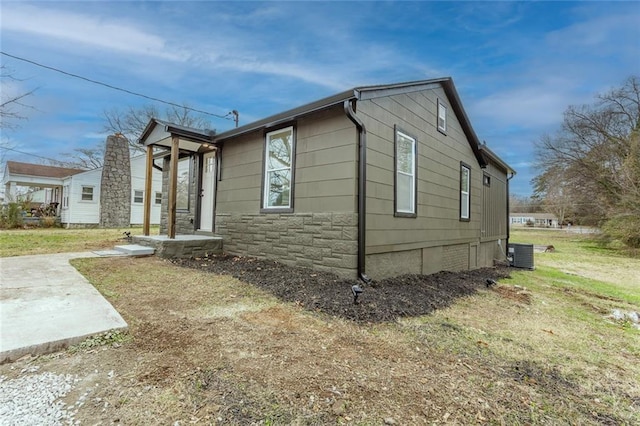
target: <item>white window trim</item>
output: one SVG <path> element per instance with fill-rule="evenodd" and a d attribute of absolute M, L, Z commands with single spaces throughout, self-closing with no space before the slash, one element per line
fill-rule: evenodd
<path fill-rule="evenodd" d="M 133 192 L 133 197 L 132 202 L 135 204 L 142 204 L 144 201 L 144 190 L 138 190 L 134 189 Z M 137 192 L 141 193 L 141 201 L 136 201 L 136 193 L 139 193 Z"/>
<path fill-rule="evenodd" d="M 438 98 L 437 105 L 437 125 L 438 131 L 442 132 L 442 133 L 446 134 L 447 130 L 447 107 Z M 440 124 L 442 119 L 442 125 Z"/>
<path fill-rule="evenodd" d="M 154 204 L 157 205 L 161 205 L 162 201 L 162 192 L 158 191 L 155 192 Z M 160 200 L 160 202 L 157 201 Z"/>
<path fill-rule="evenodd" d="M 85 203 L 94 203 L 95 201 L 95 186 L 89 185 L 81 185 L 80 200 L 78 201 Z M 86 188 L 91 188 L 91 200 L 85 200 L 84 197 L 84 189 Z"/>
<path fill-rule="evenodd" d="M 263 193 L 262 208 L 265 210 L 288 210 L 292 209 L 294 171 L 295 155 L 295 134 L 293 125 L 288 127 L 282 128 L 267 133 L 265 136 L 264 171 L 263 176 Z M 269 147 L 271 135 L 278 133 L 283 133 L 288 131 L 291 133 L 292 142 L 290 156 L 291 159 L 289 167 L 273 168 L 269 170 Z M 289 193 L 289 197 L 287 205 L 275 206 L 269 206 L 268 204 L 270 187 L 268 177 L 270 172 L 278 171 L 282 171 L 284 170 L 289 170 L 290 182 Z"/>
<path fill-rule="evenodd" d="M 70 186 L 68 185 L 64 185 L 63 188 L 62 207 L 63 210 L 65 210 L 69 208 L 69 196 Z"/>
<path fill-rule="evenodd" d="M 470 197 L 471 175 L 471 168 L 461 163 L 460 176 L 460 220 L 470 220 Z M 466 190 L 462 188 L 462 174 L 466 169 L 467 175 L 467 180 L 466 178 L 467 185 Z M 464 213 L 465 209 L 463 207 L 463 203 L 465 199 L 466 201 L 465 205 L 466 209 L 466 216 Z"/>
<path fill-rule="evenodd" d="M 396 128 L 395 143 L 395 148 L 396 152 L 395 165 L 396 178 L 395 187 L 395 213 L 402 215 L 416 215 L 416 206 L 417 202 L 416 197 L 416 183 L 417 151 L 416 153 L 417 142 L 415 138 L 397 129 Z M 411 173 L 407 173 L 400 170 L 398 166 L 398 157 L 397 153 L 398 147 L 398 140 L 399 136 L 411 141 L 412 163 L 412 168 Z M 398 208 L 399 190 L 398 175 L 408 176 L 411 177 L 411 185 L 409 189 L 410 201 L 411 209 L 407 210 Z"/>

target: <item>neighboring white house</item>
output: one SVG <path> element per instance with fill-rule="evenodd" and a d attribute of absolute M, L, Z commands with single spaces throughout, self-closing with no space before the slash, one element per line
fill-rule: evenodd
<path fill-rule="evenodd" d="M 529 226 L 536 227 L 559 228 L 558 218 L 553 214 L 549 213 L 510 213 L 510 224 L 514 226 Z"/>
<path fill-rule="evenodd" d="M 102 173 L 102 168 L 86 171 L 10 161 L 7 161 L 4 182 L 8 199 L 15 199 L 17 186 L 27 186 L 41 188 L 45 196 L 43 202 L 47 204 L 54 204 L 61 223 L 67 227 L 97 226 L 100 221 L 100 192 Z M 130 158 L 131 172 L 131 208 L 130 221 L 131 225 L 139 225 L 143 223 L 143 207 L 146 165 L 146 155 L 139 155 Z M 162 198 L 162 173 L 154 168 L 152 183 L 151 214 L 151 224 L 159 224 Z"/>

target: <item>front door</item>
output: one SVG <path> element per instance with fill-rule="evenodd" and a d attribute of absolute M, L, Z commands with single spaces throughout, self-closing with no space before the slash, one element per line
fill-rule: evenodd
<path fill-rule="evenodd" d="M 203 155 L 203 166 L 201 186 L 202 191 L 200 200 L 201 204 L 200 209 L 200 225 L 199 229 L 202 231 L 213 232 L 214 209 L 214 198 L 216 178 L 215 159 L 215 151 L 207 153 Z"/>

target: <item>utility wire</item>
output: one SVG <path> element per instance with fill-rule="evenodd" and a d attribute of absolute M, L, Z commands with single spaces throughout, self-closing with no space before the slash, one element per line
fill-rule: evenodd
<path fill-rule="evenodd" d="M 22 151 L 12 148 L 4 146 L 0 146 L 0 149 L 7 150 L 26 155 L 54 162 L 58 162 L 58 160 L 56 160 L 35 154 Z"/>
<path fill-rule="evenodd" d="M 172 102 L 149 96 L 126 89 L 118 87 L 72 73 L 53 67 L 49 66 L 21 57 L 16 56 L 0 50 L 0 54 L 43 68 L 95 84 L 136 96 L 157 102 L 203 114 L 223 119 L 232 120 L 237 120 L 236 116 L 237 112 L 235 110 L 223 115 L 216 114 L 182 105 Z"/>

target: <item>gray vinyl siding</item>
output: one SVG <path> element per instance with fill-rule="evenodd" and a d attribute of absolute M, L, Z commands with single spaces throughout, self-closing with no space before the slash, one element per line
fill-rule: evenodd
<path fill-rule="evenodd" d="M 495 162 L 489 161 L 489 165 L 485 169 L 483 173 L 489 175 L 491 180 L 490 186 L 482 185 L 483 197 L 483 206 L 481 236 L 481 241 L 500 239 L 506 239 L 508 229 L 507 216 L 507 188 L 506 173 L 495 166 Z"/>
<path fill-rule="evenodd" d="M 239 213 L 259 211 L 260 207 L 263 147 L 263 132 L 255 132 L 226 142 L 222 151 L 221 160 L 220 180 L 217 185 L 216 212 L 221 213 L 230 212 Z"/>
<path fill-rule="evenodd" d="M 357 256 L 357 135 L 355 127 L 346 117 L 342 108 L 334 108 L 283 126 L 294 125 L 296 137 L 292 212 L 265 212 L 261 208 L 262 181 L 265 132 L 278 129 L 272 128 L 253 132 L 241 137 L 225 140 L 222 156 L 221 179 L 218 183 L 216 210 L 216 233 L 224 237 L 224 251 L 229 253 L 274 258 L 284 263 L 330 271 L 352 278 L 356 276 Z"/>
<path fill-rule="evenodd" d="M 438 86 L 430 90 L 380 97 L 358 103 L 358 114 L 364 122 L 368 132 L 367 141 L 367 255 L 465 243 L 478 242 L 482 210 L 482 171 L 465 135 L 442 89 Z M 417 218 L 394 217 L 394 124 L 417 139 Z M 460 222 L 460 164 L 461 160 L 471 168 L 471 185 L 470 222 Z M 447 107 L 447 135 L 437 131 L 437 102 L 439 98 Z"/>
<path fill-rule="evenodd" d="M 345 212 L 354 213 L 356 208 L 357 172 L 357 145 L 356 130 L 339 107 L 329 111 L 315 115 L 311 118 L 303 118 L 294 123 L 296 134 L 296 148 L 294 190 L 294 213 Z M 218 183 L 216 206 L 217 213 L 259 213 L 261 200 L 264 147 L 264 133 L 260 130 L 235 139 L 226 140 L 222 154 L 221 179 Z"/>

